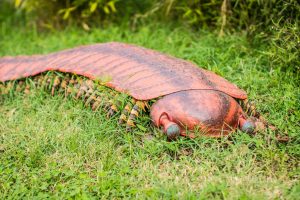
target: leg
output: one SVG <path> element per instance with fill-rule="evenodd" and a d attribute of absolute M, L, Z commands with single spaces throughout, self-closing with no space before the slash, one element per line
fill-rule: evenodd
<path fill-rule="evenodd" d="M 119 110 L 119 108 L 121 104 L 121 103 L 119 99 L 119 94 L 114 92 L 109 93 L 111 94 L 111 98 L 110 98 L 111 100 L 109 102 L 108 107 L 107 111 L 108 109 L 107 117 L 109 118 L 116 114 Z"/>
<path fill-rule="evenodd" d="M 77 99 L 87 93 L 89 90 L 94 88 L 94 84 L 93 81 L 89 80 L 87 80 L 83 81 L 79 80 L 79 84 L 80 84 L 78 92 L 76 96 L 76 100 Z"/>
<path fill-rule="evenodd" d="M 100 96 L 97 96 L 92 105 L 92 110 L 94 111 L 98 110 L 101 105 L 102 100 Z"/>
<path fill-rule="evenodd" d="M 260 117 L 260 113 L 256 110 L 256 108 L 255 104 L 247 99 L 243 100 L 240 103 L 243 109 L 247 115 L 252 116 L 258 118 Z"/>
<path fill-rule="evenodd" d="M 88 95 L 86 95 L 86 99 L 85 106 L 91 105 L 95 104 L 94 103 L 97 99 L 97 92 L 95 89 L 92 93 L 92 91 L 87 92 L 90 94 Z"/>
<path fill-rule="evenodd" d="M 135 127 L 135 123 L 136 119 L 139 115 L 142 112 L 147 110 L 145 109 L 149 107 L 147 102 L 143 101 L 136 101 L 135 104 L 132 109 L 128 118 L 126 125 L 126 130 L 129 131 L 130 131 L 132 127 Z"/>
<path fill-rule="evenodd" d="M 110 106 L 109 112 L 108 110 L 107 117 L 109 118 L 116 114 L 118 111 L 117 106 L 113 104 Z"/>
<path fill-rule="evenodd" d="M 68 73 L 61 81 L 60 88 L 60 92 L 64 93 L 65 97 L 67 93 L 68 86 L 70 79 L 68 75 Z"/>
<path fill-rule="evenodd" d="M 4 87 L 3 94 L 12 94 L 14 86 L 14 83 L 11 81 L 7 82 L 9 83 L 4 84 Z"/>
<path fill-rule="evenodd" d="M 30 79 L 26 79 L 25 82 L 25 86 L 24 93 L 28 95 L 28 93 L 29 95 L 31 91 L 29 90 L 31 90 L 33 85 L 31 81 L 30 83 Z"/>
<path fill-rule="evenodd" d="M 54 79 L 53 84 L 51 90 L 51 95 L 54 96 L 55 91 L 58 86 L 60 85 L 61 81 L 59 77 L 60 76 L 56 76 Z"/>
<path fill-rule="evenodd" d="M 241 117 L 241 118 L 239 121 L 240 127 L 242 131 L 249 133 L 251 133 L 263 130 L 267 127 L 272 129 L 273 131 L 274 127 L 274 126 L 269 124 L 257 110 L 253 102 L 251 102 L 246 99 L 240 103 L 245 112 L 248 116 L 252 116 L 252 119 L 247 119 L 246 121 L 245 117 Z"/>
<path fill-rule="evenodd" d="M 99 108 L 103 106 L 105 107 L 109 107 L 108 105 L 104 105 L 108 102 L 108 97 L 103 93 L 99 92 L 101 91 L 96 91 L 96 93 L 94 97 L 90 97 L 94 99 L 91 100 L 92 108 L 92 110 L 95 111 L 99 109 Z"/>
<path fill-rule="evenodd" d="M 24 89 L 24 81 L 19 81 L 16 86 L 16 91 L 18 92 L 22 92 Z"/>
<path fill-rule="evenodd" d="M 124 108 L 120 116 L 119 121 L 118 123 L 121 124 L 125 123 L 127 120 L 127 116 L 129 115 L 132 108 L 132 104 L 130 103 L 128 103 Z"/>
<path fill-rule="evenodd" d="M 78 89 L 78 85 L 77 81 L 73 75 L 69 81 L 68 80 L 68 85 L 66 87 L 66 91 L 65 95 L 66 97 L 70 95 L 74 97 L 75 95 L 76 93 L 77 95 Z"/>
<path fill-rule="evenodd" d="M 10 83 L 2 83 L 4 84 L 0 83 L 0 93 L 1 95 L 5 95 L 9 93 L 8 84 Z"/>
<path fill-rule="evenodd" d="M 48 71 L 50 72 L 47 72 L 47 74 L 45 74 L 44 78 L 43 78 L 41 86 L 43 87 L 41 88 L 48 90 L 52 88 L 53 82 L 55 77 L 54 76 L 53 72 L 52 71 Z"/>
<path fill-rule="evenodd" d="M 134 128 L 135 124 L 134 122 L 136 117 L 138 117 L 139 113 L 139 107 L 135 104 L 132 109 L 128 118 L 126 125 L 126 131 L 130 131 L 133 126 Z"/>

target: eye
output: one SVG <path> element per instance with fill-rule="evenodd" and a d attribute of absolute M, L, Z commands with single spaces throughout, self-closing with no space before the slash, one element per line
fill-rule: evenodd
<path fill-rule="evenodd" d="M 168 138 L 168 139 L 173 140 L 177 138 L 180 134 L 180 129 L 179 125 L 169 120 L 169 118 L 167 114 L 165 112 L 160 118 L 160 124 L 164 127 L 164 131 L 166 134 Z"/>
<path fill-rule="evenodd" d="M 171 123 L 173 124 L 169 125 L 165 132 L 166 132 L 168 139 L 174 140 L 175 139 L 180 135 L 180 130 L 179 126 L 175 123 Z"/>
<path fill-rule="evenodd" d="M 246 133 L 252 134 L 255 130 L 255 123 L 251 122 L 253 121 L 248 120 L 247 119 L 241 127 L 241 130 Z"/>

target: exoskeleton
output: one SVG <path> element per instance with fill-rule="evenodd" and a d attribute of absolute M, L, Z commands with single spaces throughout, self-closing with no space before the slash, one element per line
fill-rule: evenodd
<path fill-rule="evenodd" d="M 35 87 L 46 87 L 53 94 L 59 91 L 67 95 L 71 94 L 76 98 L 81 98 L 94 109 L 104 106 L 110 117 L 119 111 L 120 115 L 119 123 L 127 123 L 127 129 L 133 128 L 135 119 L 141 112 L 150 111 L 150 115 L 154 125 L 158 127 L 162 127 L 167 136 L 172 139 L 180 135 L 195 137 L 197 130 L 206 135 L 214 137 L 220 137 L 229 134 L 238 128 L 247 133 L 253 133 L 261 123 L 259 116 L 254 107 L 248 103 L 245 91 L 212 72 L 203 69 L 190 62 L 176 58 L 151 50 L 127 44 L 113 42 L 108 43 L 83 46 L 46 55 L 7 57 L 0 58 L 0 81 L 2 85 L 1 93 L 3 94 L 12 89 L 25 92 L 29 90 L 30 86 L 24 82 L 24 78 L 29 77 Z M 122 104 L 114 96 L 106 93 L 120 93 L 131 99 L 128 104 Z M 110 92 L 103 92 L 102 87 L 111 88 Z M 104 105 L 103 102 L 109 102 Z M 253 116 L 249 118 L 249 114 Z"/>

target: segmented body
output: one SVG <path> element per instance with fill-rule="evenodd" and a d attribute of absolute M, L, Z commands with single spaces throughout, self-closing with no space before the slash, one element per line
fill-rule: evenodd
<path fill-rule="evenodd" d="M 32 76 L 48 71 L 57 71 L 70 73 L 84 76 L 94 80 L 102 80 L 107 86 L 128 94 L 134 98 L 140 100 L 148 100 L 153 99 L 177 92 L 188 90 L 216 90 L 238 99 L 247 99 L 247 93 L 225 79 L 207 70 L 203 69 L 192 63 L 181 59 L 176 58 L 145 48 L 127 44 L 113 42 L 109 43 L 82 46 L 46 55 L 7 57 L 0 58 L 0 81 L 4 82 L 10 80 L 14 80 L 25 77 Z"/>
<path fill-rule="evenodd" d="M 0 84 L 0 95 L 14 94 L 12 93 L 17 92 L 28 94 L 35 89 L 41 89 L 47 91 L 52 95 L 62 95 L 84 101 L 85 106 L 89 106 L 95 111 L 100 109 L 107 112 L 107 117 L 112 117 L 117 114 L 119 115 L 118 123 L 126 125 L 126 130 L 128 131 L 135 127 L 139 116 L 145 114 L 149 114 L 149 109 L 156 99 L 143 101 L 137 100 L 126 94 L 118 92 L 106 86 L 105 83 L 98 81 L 94 81 L 82 76 L 66 73 L 49 71 L 32 77 L 9 81 Z M 247 100 L 240 100 L 239 102 L 248 115 L 251 116 L 259 117 L 259 114 L 256 110 L 254 105 Z"/>
<path fill-rule="evenodd" d="M 109 116 L 120 113 L 119 123 L 126 122 L 128 130 L 134 125 L 134 121 L 141 111 L 146 112 L 152 102 L 157 100 L 156 106 L 151 107 L 151 118 L 156 126 L 164 126 L 166 132 L 172 132 L 176 135 L 184 132 L 184 127 L 194 128 L 199 125 L 210 134 L 217 137 L 222 136 L 224 131 L 228 134 L 239 126 L 248 132 L 250 126 L 252 131 L 254 126 L 247 118 L 241 107 L 237 104 L 236 99 L 248 114 L 257 115 L 253 106 L 247 102 L 247 94 L 240 88 L 214 73 L 198 67 L 193 63 L 166 55 L 155 51 L 132 45 L 114 42 L 84 46 L 45 55 L 6 57 L 0 58 L 0 84 L 2 81 L 2 88 L 0 92 L 5 94 L 9 90 L 13 89 L 27 93 L 32 85 L 24 84 L 23 78 L 30 77 L 29 82 L 36 87 L 48 88 L 52 94 L 63 92 L 66 96 L 71 95 L 77 98 L 81 98 L 94 109 L 104 106 Z M 115 96 L 116 91 L 131 99 L 129 104 L 120 103 Z M 102 90 L 105 86 L 111 88 L 110 93 Z M 46 74 L 50 71 L 54 71 L 55 73 Z M 179 109 L 181 112 L 172 112 Z M 177 114 L 171 117 L 170 113 Z M 107 102 L 105 106 L 102 102 Z"/>
<path fill-rule="evenodd" d="M 0 95 L 10 95 L 16 92 L 28 94 L 33 90 L 38 89 L 42 89 L 52 94 L 50 95 L 63 95 L 66 97 L 70 97 L 79 100 L 83 100 L 86 106 L 90 106 L 95 111 L 100 109 L 106 111 L 108 118 L 118 114 L 119 116 L 119 124 L 125 124 L 127 131 L 136 126 L 135 122 L 137 121 L 139 116 L 149 113 L 149 108 L 155 100 L 143 101 L 136 100 L 130 96 L 107 87 L 98 81 L 93 81 L 83 76 L 80 76 L 68 73 L 54 72 L 51 71 L 31 77 L 12 81 L 7 81 L 3 83 L 0 83 Z"/>

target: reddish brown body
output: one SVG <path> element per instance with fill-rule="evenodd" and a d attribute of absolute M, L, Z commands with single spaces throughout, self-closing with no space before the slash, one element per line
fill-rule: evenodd
<path fill-rule="evenodd" d="M 152 106 L 151 116 L 157 126 L 162 125 L 159 118 L 164 114 L 168 115 L 169 120 L 179 125 L 181 130 L 181 135 L 189 134 L 190 137 L 195 137 L 195 132 L 185 133 L 185 127 L 189 130 L 193 130 L 196 128 L 200 128 L 201 132 L 209 135 L 213 137 L 219 137 L 223 135 L 227 135 L 238 126 L 240 117 L 243 116 L 243 112 L 239 104 L 231 97 L 221 92 L 210 90 L 191 90 L 189 91 L 184 91 L 168 95 L 160 100 Z M 188 103 L 181 103 L 186 102 Z"/>
<path fill-rule="evenodd" d="M 170 131 L 186 135 L 185 128 L 192 129 L 198 127 L 204 132 L 212 136 L 219 136 L 228 134 L 239 126 L 243 127 L 246 119 L 244 114 L 241 108 L 235 99 L 246 99 L 247 96 L 245 92 L 223 78 L 209 71 L 199 68 L 193 63 L 162 54 L 155 51 L 132 45 L 117 43 L 105 43 L 79 47 L 72 49 L 46 55 L 7 57 L 0 58 L 0 81 L 3 82 L 22 78 L 39 74 L 46 71 L 53 70 L 72 73 L 85 76 L 95 80 L 99 79 L 106 82 L 107 86 L 113 88 L 118 91 L 127 93 L 134 98 L 138 100 L 148 100 L 156 98 L 163 97 L 156 102 L 151 109 L 151 116 L 156 126 L 164 126 L 166 132 Z"/>

